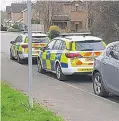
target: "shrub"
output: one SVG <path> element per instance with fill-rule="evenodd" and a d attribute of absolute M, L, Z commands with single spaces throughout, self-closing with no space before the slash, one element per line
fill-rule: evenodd
<path fill-rule="evenodd" d="M 40 21 L 38 20 L 33 20 L 32 18 L 31 23 L 34 24 L 40 24 Z"/>
<path fill-rule="evenodd" d="M 20 32 L 20 30 L 14 28 L 10 28 L 6 31 L 13 32 Z"/>
<path fill-rule="evenodd" d="M 60 32 L 60 28 L 59 27 L 54 25 L 55 26 L 50 26 L 48 33 L 49 38 L 52 39 L 58 36 L 59 36 Z"/>
<path fill-rule="evenodd" d="M 14 24 L 12 27 L 12 28 L 20 30 L 20 28 L 18 24 Z"/>

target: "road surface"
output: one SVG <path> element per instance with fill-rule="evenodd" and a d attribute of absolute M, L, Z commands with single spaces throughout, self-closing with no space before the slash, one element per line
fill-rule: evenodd
<path fill-rule="evenodd" d="M 89 76 L 75 76 L 69 77 L 67 81 L 63 82 L 57 80 L 54 74 L 50 73 L 48 73 L 44 75 L 37 72 L 37 66 L 33 64 L 33 95 L 35 99 L 46 106 L 47 106 L 55 112 L 63 116 L 66 121 L 119 121 L 119 97 L 115 96 L 112 96 L 108 98 L 107 99 L 96 96 L 93 94 L 91 77 Z M 10 41 L 14 40 L 19 33 L 8 33 L 4 32 L 2 33 L 1 34 L 1 44 L 2 42 L 1 51 L 1 56 L 2 60 L 1 67 L 2 71 L 1 76 L 2 80 L 5 80 L 15 88 L 21 90 L 25 93 L 28 94 L 28 65 L 23 65 L 19 64 L 15 61 L 13 61 L 9 59 L 9 55 Z"/>

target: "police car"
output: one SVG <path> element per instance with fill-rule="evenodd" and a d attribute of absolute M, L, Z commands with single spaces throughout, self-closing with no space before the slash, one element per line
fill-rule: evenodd
<path fill-rule="evenodd" d="M 65 80 L 66 75 L 71 75 L 76 73 L 79 74 L 83 73 L 84 74 L 91 74 L 93 71 L 94 58 L 100 55 L 101 55 L 102 51 L 105 49 L 106 45 L 101 38 L 96 37 L 88 35 L 70 35 L 66 36 L 61 36 L 54 39 L 45 47 L 41 49 L 43 51 L 39 52 L 39 54 L 37 60 L 38 72 L 43 73 L 47 71 L 50 71 L 56 74 L 58 80 Z"/>
<path fill-rule="evenodd" d="M 26 62 L 24 61 L 28 59 L 28 34 L 29 33 L 25 32 L 24 33 L 18 36 L 15 40 L 10 42 L 11 43 L 10 52 L 10 59 L 17 59 L 18 63 L 24 64 L 22 63 Z M 49 42 L 50 41 L 46 34 L 38 32 L 32 32 L 32 57 L 33 59 L 37 59 L 37 56 L 41 48 L 41 47 L 45 47 Z"/>

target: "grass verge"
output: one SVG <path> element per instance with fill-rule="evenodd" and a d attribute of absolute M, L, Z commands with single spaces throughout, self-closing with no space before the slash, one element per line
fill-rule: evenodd
<path fill-rule="evenodd" d="M 57 116 L 52 112 L 46 108 L 36 103 L 34 104 L 34 108 L 32 109 L 29 108 L 28 100 L 28 96 L 26 96 L 22 93 L 17 90 L 15 90 L 8 86 L 7 84 L 3 83 L 1 85 L 1 97 L 2 95 L 1 102 L 1 121 L 64 121 L 61 117 Z"/>

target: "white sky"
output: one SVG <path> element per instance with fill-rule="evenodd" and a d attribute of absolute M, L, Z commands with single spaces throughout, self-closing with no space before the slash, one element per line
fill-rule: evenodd
<path fill-rule="evenodd" d="M 11 4 L 12 3 L 17 2 L 28 1 L 26 0 L 0 0 L 0 6 L 1 4 L 0 9 L 1 10 L 6 10 L 6 6 L 10 6 Z M 33 1 L 37 1 L 35 0 L 30 0 Z"/>
<path fill-rule="evenodd" d="M 6 10 L 6 6 L 10 6 L 11 4 L 12 3 L 17 2 L 26 1 L 28 0 L 0 0 L 0 10 Z M 96 0 L 79 0 L 82 1 L 98 1 Z M 39 1 L 37 0 L 30 0 L 33 1 Z M 110 1 L 108 0 L 103 0 L 104 1 Z M 101 0 L 99 0 L 99 1 L 103 1 Z M 113 1 L 117 1 L 115 0 L 113 0 Z M 64 0 L 59 0 L 62 1 Z M 54 0 L 56 1 L 58 0 Z M 70 0 L 66 0 L 68 1 Z M 110 0 L 111 2 L 112 0 Z"/>
<path fill-rule="evenodd" d="M 6 10 L 6 6 L 10 6 L 12 2 L 13 4 L 15 2 L 28 1 L 26 0 L 0 0 L 0 6 L 1 4 L 0 9 L 1 10 Z M 33 1 L 39 1 L 37 0 L 30 0 Z M 61 1 L 62 1 L 64 0 L 59 0 Z M 58 0 L 54 0 L 57 1 L 58 1 Z M 70 0 L 66 0 L 68 1 Z"/>
<path fill-rule="evenodd" d="M 11 4 L 11 3 L 15 2 L 19 2 L 24 0 L 0 0 L 0 6 L 1 4 L 0 9 L 1 10 L 5 10 L 6 8 L 6 6 L 10 6 Z"/>

